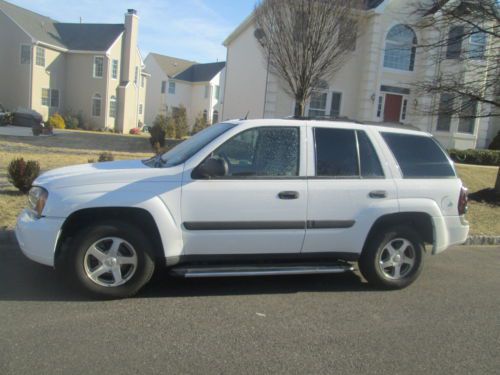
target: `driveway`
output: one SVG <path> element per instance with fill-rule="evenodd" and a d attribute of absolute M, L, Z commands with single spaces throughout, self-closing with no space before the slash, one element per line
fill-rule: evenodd
<path fill-rule="evenodd" d="M 31 127 L 12 126 L 8 125 L 10 126 L 0 126 L 0 136 L 9 136 L 28 137 L 34 137 Z M 55 134 L 59 133 L 59 130 L 55 129 L 54 130 Z"/>
<path fill-rule="evenodd" d="M 362 281 L 356 273 L 343 275 L 192 280 L 174 279 L 160 275 L 136 298 L 119 301 L 100 302 L 83 300 L 66 287 L 52 270 L 29 261 L 21 255 L 16 245 L 3 240 L 0 244 L 0 374 L 86 374 L 95 373 L 118 374 L 164 374 L 185 373 L 214 374 L 315 374 L 319 373 L 352 374 L 494 374 L 500 367 L 500 248 L 455 248 L 435 257 L 427 257 L 425 269 L 418 281 L 405 291 L 374 291 Z"/>

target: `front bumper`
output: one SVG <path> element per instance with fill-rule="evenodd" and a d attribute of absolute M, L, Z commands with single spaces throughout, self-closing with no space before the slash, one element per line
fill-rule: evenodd
<path fill-rule="evenodd" d="M 54 266 L 54 256 L 58 238 L 65 218 L 51 218 L 45 217 L 38 219 L 34 218 L 29 210 L 25 209 L 18 218 L 15 231 L 16 237 L 20 247 L 25 256 L 34 261 L 49 266 Z"/>
<path fill-rule="evenodd" d="M 444 217 L 433 217 L 434 231 L 434 237 L 435 239 L 432 253 L 437 254 L 454 245 L 461 245 L 467 241 L 469 230 L 469 225 L 464 216 L 448 216 Z"/>

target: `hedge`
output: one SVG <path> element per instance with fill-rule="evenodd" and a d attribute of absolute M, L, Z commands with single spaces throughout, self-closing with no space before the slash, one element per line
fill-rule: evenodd
<path fill-rule="evenodd" d="M 473 150 L 475 149 L 461 150 L 452 149 L 448 150 L 450 157 L 457 163 L 482 165 L 495 166 L 500 166 L 500 151 L 492 150 Z"/>

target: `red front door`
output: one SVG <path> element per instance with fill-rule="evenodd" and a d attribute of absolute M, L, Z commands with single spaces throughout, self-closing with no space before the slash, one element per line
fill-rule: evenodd
<path fill-rule="evenodd" d="M 400 122 L 400 118 L 402 102 L 403 97 L 400 95 L 386 94 L 385 100 L 384 119 L 385 122 Z"/>

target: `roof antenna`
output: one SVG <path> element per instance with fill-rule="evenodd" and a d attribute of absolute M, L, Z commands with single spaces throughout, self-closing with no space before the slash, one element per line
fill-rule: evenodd
<path fill-rule="evenodd" d="M 248 120 L 248 118 L 250 111 L 248 111 L 245 116 L 244 119 L 244 120 Z"/>
<path fill-rule="evenodd" d="M 82 17 L 79 17 L 80 24 L 82 24 Z"/>

